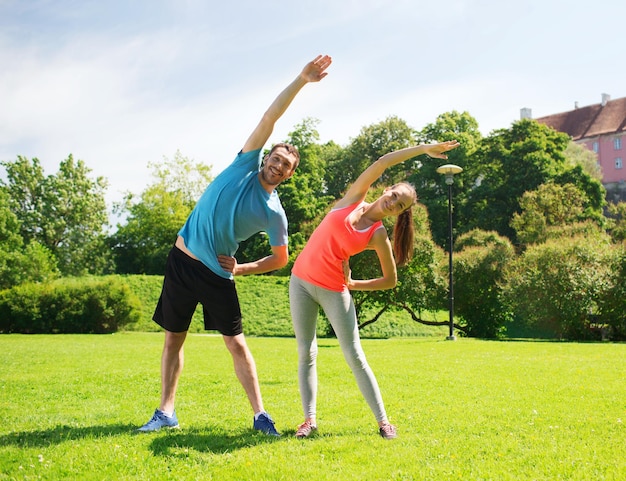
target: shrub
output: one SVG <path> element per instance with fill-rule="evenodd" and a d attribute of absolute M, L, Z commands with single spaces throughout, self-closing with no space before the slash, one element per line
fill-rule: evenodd
<path fill-rule="evenodd" d="M 503 289 L 503 298 L 515 316 L 511 328 L 538 335 L 576 340 L 591 339 L 597 337 L 590 328 L 597 318 L 599 311 L 598 305 L 607 289 L 611 284 L 611 268 L 616 251 L 610 243 L 606 235 L 598 234 L 594 237 L 580 236 L 571 239 L 562 238 L 550 240 L 543 244 L 529 246 L 525 253 L 511 263 L 505 274 L 505 285 Z"/>
<path fill-rule="evenodd" d="M 514 249 L 510 241 L 494 232 L 489 232 L 474 230 L 459 237 L 457 244 L 464 249 L 454 256 L 454 278 L 455 310 L 462 319 L 461 325 L 465 327 L 466 334 L 471 337 L 494 338 L 501 336 L 504 332 L 504 326 L 509 317 L 508 312 L 501 301 L 501 290 L 500 285 L 505 267 L 515 258 Z"/>
<path fill-rule="evenodd" d="M 601 329 L 607 327 L 609 328 L 609 337 L 613 340 L 618 341 L 622 341 L 626 340 L 626 244 L 622 244 L 617 250 L 617 254 L 614 259 L 610 271 L 611 283 L 599 302 L 599 309 L 598 324 Z"/>
<path fill-rule="evenodd" d="M 120 327 L 137 321 L 140 316 L 140 301 L 120 278 L 108 278 L 67 278 L 44 284 L 24 284 L 0 292 L 0 332 L 5 333 L 15 332 L 22 333 L 106 333 L 115 332 Z"/>
<path fill-rule="evenodd" d="M 0 289 L 7 289 L 19 284 L 27 282 L 47 282 L 57 278 L 59 274 L 54 256 L 47 248 L 35 241 L 31 241 L 28 245 L 15 250 L 5 249 L 5 245 L 0 247 Z"/>

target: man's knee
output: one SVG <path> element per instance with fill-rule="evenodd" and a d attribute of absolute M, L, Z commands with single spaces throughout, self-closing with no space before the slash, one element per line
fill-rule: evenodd
<path fill-rule="evenodd" d="M 224 335 L 223 338 L 227 348 L 233 356 L 238 356 L 247 355 L 248 349 L 243 333 L 235 336 L 228 336 Z"/>
<path fill-rule="evenodd" d="M 181 349 L 183 345 L 187 335 L 187 331 L 181 332 L 177 332 L 165 331 L 165 348 L 169 350 L 175 349 L 173 350 Z"/>

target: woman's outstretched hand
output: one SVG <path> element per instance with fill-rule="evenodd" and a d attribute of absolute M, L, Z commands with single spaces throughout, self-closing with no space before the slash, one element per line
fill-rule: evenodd
<path fill-rule="evenodd" d="M 428 144 L 424 152 L 427 155 L 434 158 L 444 159 L 448 158 L 445 153 L 459 146 L 459 141 L 454 140 L 444 142 L 435 144 Z"/>

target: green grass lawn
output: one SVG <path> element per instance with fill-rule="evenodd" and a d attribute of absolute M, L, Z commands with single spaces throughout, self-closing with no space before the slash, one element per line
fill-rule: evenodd
<path fill-rule="evenodd" d="M 376 425 L 333 338 L 320 340 L 319 364 L 318 437 L 305 440 L 294 439 L 295 426 L 303 420 L 297 386 L 295 340 L 288 338 L 247 338 L 257 363 L 265 404 L 284 436 L 274 440 L 251 430 L 252 412 L 232 369 L 232 362 L 220 337 L 191 333 L 186 344 L 186 364 L 179 388 L 177 407 L 181 430 L 137 435 L 134 429 L 148 420 L 158 403 L 160 355 L 163 337 L 160 333 L 127 332 L 111 335 L 0 335 L 0 415 L 0 479 L 217 480 L 621 480 L 626 479 L 626 366 L 626 344 L 534 342 L 496 342 L 462 339 L 452 342 L 442 338 L 363 340 L 364 347 L 381 387 L 391 421 L 398 426 L 399 438 L 390 442 L 378 437 Z"/>

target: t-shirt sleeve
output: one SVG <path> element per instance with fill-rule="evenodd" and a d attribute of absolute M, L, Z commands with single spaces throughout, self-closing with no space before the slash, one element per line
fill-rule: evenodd
<path fill-rule="evenodd" d="M 288 223 L 284 211 L 279 213 L 275 213 L 270 222 L 267 230 L 270 246 L 284 246 L 288 245 Z"/>
<path fill-rule="evenodd" d="M 231 167 L 244 169 L 250 171 L 258 170 L 260 166 L 261 162 L 261 149 L 257 149 L 245 153 L 239 152 L 234 160 L 231 165 Z"/>

